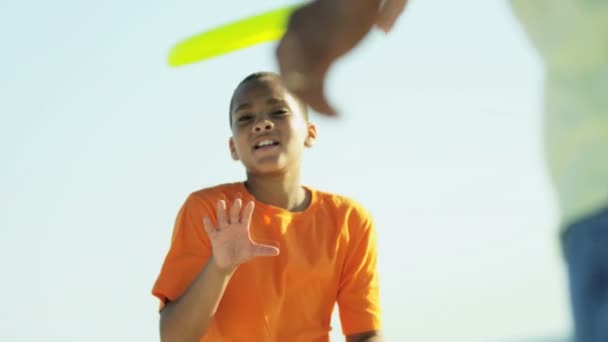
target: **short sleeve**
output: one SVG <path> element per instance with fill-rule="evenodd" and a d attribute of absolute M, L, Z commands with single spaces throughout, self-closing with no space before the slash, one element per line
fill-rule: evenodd
<path fill-rule="evenodd" d="M 338 295 L 338 303 L 341 323 L 343 332 L 345 336 L 363 332 L 381 329 L 381 320 L 379 288 L 379 278 L 377 270 L 377 240 L 373 222 L 369 214 L 364 211 L 348 219 L 349 229 L 349 239 Z"/>
<path fill-rule="evenodd" d="M 160 306 L 161 310 L 168 301 L 173 301 L 181 296 L 196 277 L 208 260 L 211 254 L 211 245 L 203 226 L 203 216 L 208 215 L 211 219 L 212 214 L 202 200 L 190 195 L 180 209 L 176 219 L 169 250 L 164 261 L 159 275 L 152 289 L 152 294 L 161 300 Z"/>

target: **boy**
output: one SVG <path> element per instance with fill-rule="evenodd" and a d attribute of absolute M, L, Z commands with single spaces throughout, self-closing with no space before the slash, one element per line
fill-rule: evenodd
<path fill-rule="evenodd" d="M 272 73 L 257 73 L 247 77 L 237 86 L 230 104 L 230 124 L 232 131 L 229 147 L 232 158 L 242 162 L 246 169 L 247 181 L 238 183 L 224 184 L 194 192 L 186 200 L 177 217 L 170 248 L 152 292 L 161 300 L 160 332 L 162 341 L 327 341 L 333 304 L 338 303 L 343 331 L 349 341 L 379 341 L 380 320 L 379 285 L 376 267 L 376 239 L 371 217 L 363 208 L 348 198 L 320 191 L 300 185 L 300 168 L 303 150 L 313 145 L 317 134 L 315 124 L 308 122 L 307 107 L 286 91 L 280 76 Z"/>

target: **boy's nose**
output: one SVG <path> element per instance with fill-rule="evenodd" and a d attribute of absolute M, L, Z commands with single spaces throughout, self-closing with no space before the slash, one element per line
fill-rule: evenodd
<path fill-rule="evenodd" d="M 260 120 L 255 124 L 253 128 L 255 133 L 260 132 L 266 130 L 272 130 L 274 126 L 275 125 L 271 122 L 273 121 L 265 120 Z"/>

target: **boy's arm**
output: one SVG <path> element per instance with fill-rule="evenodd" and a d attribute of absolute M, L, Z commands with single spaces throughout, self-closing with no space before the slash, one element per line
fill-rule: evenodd
<path fill-rule="evenodd" d="M 280 71 L 289 90 L 321 114 L 336 115 L 335 111 L 327 101 L 324 94 L 324 84 L 327 71 L 336 60 L 357 46 L 375 24 L 388 32 L 405 6 L 408 0 L 388 0 L 384 1 L 380 0 L 316 0 L 300 8 L 293 13 L 290 18 L 287 31 L 279 43 L 276 53 Z"/>
<path fill-rule="evenodd" d="M 347 222 L 349 234 L 345 257 L 342 270 L 337 300 L 342 328 L 348 342 L 363 341 L 381 341 L 381 316 L 379 276 L 377 268 L 377 238 L 372 218 L 367 211 L 362 208 L 355 208 L 350 214 Z"/>
<path fill-rule="evenodd" d="M 269 256 L 278 255 L 279 251 L 276 247 L 261 245 L 251 240 L 249 232 L 249 227 L 254 206 L 254 202 L 249 202 L 241 212 L 242 203 L 240 199 L 235 199 L 229 213 L 226 209 L 226 203 L 222 200 L 217 203 L 217 224 L 213 224 L 208 216 L 202 220 L 211 246 L 212 254 L 200 272 L 189 285 L 188 289 L 178 296 L 176 300 L 168 302 L 161 311 L 160 324 L 161 341 L 195 341 L 200 339 L 206 332 L 232 275 L 239 265 L 259 256 Z M 193 225 L 189 222 L 194 218 L 191 217 L 181 224 L 189 229 L 181 229 L 179 237 L 174 237 L 174 243 L 191 241 L 184 231 L 190 231 L 203 228 L 200 223 Z M 175 291 L 174 285 L 168 286 L 162 286 L 163 291 L 156 291 L 161 295 L 167 292 L 173 295 L 180 293 Z M 196 252 L 191 248 L 186 254 Z M 166 273 L 163 279 L 168 279 Z M 177 278 L 184 275 L 176 275 Z"/>
<path fill-rule="evenodd" d="M 212 318 L 217 310 L 219 303 L 234 270 L 228 270 L 219 268 L 212 256 L 208 263 L 199 274 L 189 288 L 180 298 L 175 301 L 167 303 L 161 311 L 160 324 L 161 341 L 196 341 L 205 333 Z"/>

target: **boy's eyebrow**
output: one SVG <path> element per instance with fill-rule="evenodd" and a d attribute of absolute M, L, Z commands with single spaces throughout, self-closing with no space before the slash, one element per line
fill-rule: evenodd
<path fill-rule="evenodd" d="M 286 101 L 282 99 L 276 98 L 269 98 L 266 102 L 271 105 L 277 105 L 275 104 L 285 105 Z M 252 108 L 252 104 L 248 102 L 246 102 L 237 106 L 234 110 L 235 113 L 239 111 Z"/>
<path fill-rule="evenodd" d="M 270 104 L 284 104 L 286 103 L 283 99 L 271 98 L 267 100 L 267 103 Z"/>
<path fill-rule="evenodd" d="M 248 109 L 249 109 L 253 106 L 249 103 L 242 103 L 234 109 L 234 111 L 235 113 L 241 110 Z"/>

